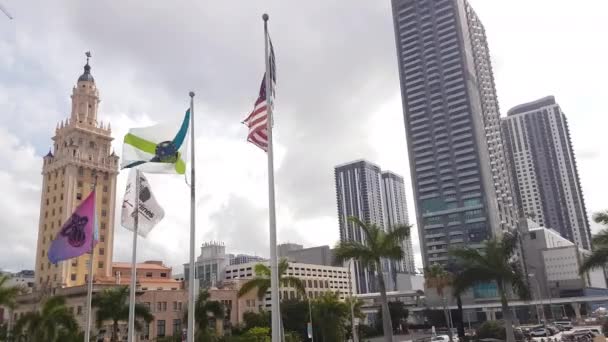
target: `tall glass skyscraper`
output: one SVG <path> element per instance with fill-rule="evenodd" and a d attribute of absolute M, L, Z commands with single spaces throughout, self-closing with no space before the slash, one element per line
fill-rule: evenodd
<path fill-rule="evenodd" d="M 407 142 L 422 256 L 425 266 L 434 263 L 446 264 L 448 260 L 448 248 L 464 245 L 476 247 L 485 239 L 517 227 L 517 212 L 512 192 L 512 184 L 503 149 L 498 104 L 484 27 L 466 0 L 392 0 L 395 33 Z"/>

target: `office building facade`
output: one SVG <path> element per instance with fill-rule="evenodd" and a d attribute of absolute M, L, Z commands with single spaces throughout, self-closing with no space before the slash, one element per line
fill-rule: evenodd
<path fill-rule="evenodd" d="M 538 100 L 517 106 L 508 111 L 508 116 L 502 119 L 502 127 L 513 175 L 515 176 L 518 201 L 526 215 L 539 224 L 557 231 L 565 238 L 573 242 L 580 247 L 589 250 L 591 249 L 591 240 L 589 224 L 567 120 L 563 112 L 552 95 Z"/>
<path fill-rule="evenodd" d="M 209 288 L 216 285 L 223 280 L 226 266 L 230 265 L 230 255 L 226 253 L 226 248 L 223 243 L 214 241 L 203 243 L 201 247 L 201 253 L 196 259 L 195 277 L 198 281 L 199 288 Z M 184 264 L 184 271 L 185 279 L 188 280 L 189 272 L 189 264 Z"/>
<path fill-rule="evenodd" d="M 344 300 L 354 293 L 354 282 L 353 284 L 350 270 L 346 267 L 331 266 L 296 263 L 290 263 L 284 275 L 296 277 L 302 280 L 305 286 L 306 294 L 308 298 L 317 298 L 325 292 L 337 293 L 340 300 Z M 259 263 L 248 263 L 239 265 L 231 265 L 226 268 L 225 277 L 225 281 L 248 280 L 256 277 L 255 266 Z M 302 298 L 292 286 L 287 287 L 280 287 L 280 299 L 289 299 Z M 271 307 L 270 295 L 270 291 L 268 291 L 264 299 L 266 308 Z M 268 266 L 268 260 L 263 263 Z M 251 292 L 257 293 L 255 289 Z"/>
<path fill-rule="evenodd" d="M 475 12 L 466 0 L 392 0 L 396 46 L 409 158 L 422 256 L 424 265 L 448 263 L 448 248 L 465 245 L 477 247 L 482 241 L 517 227 L 518 215 L 512 192 L 512 184 L 503 149 L 498 104 L 485 30 Z"/>
<path fill-rule="evenodd" d="M 283 249 L 284 253 L 281 252 L 283 244 L 278 246 L 279 252 L 279 258 L 285 258 L 291 262 L 297 262 L 299 263 L 310 264 L 332 266 L 336 266 L 336 264 L 333 252 L 328 245 L 305 248 L 287 250 Z"/>

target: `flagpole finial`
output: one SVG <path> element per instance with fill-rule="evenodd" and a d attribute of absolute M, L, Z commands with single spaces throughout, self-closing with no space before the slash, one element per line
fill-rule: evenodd
<path fill-rule="evenodd" d="M 262 16 L 262 18 L 264 21 L 268 21 L 269 19 L 269 15 L 266 13 L 265 12 Z"/>
<path fill-rule="evenodd" d="M 194 97 L 195 95 L 196 94 L 192 91 L 190 91 L 189 94 L 190 97 Z"/>

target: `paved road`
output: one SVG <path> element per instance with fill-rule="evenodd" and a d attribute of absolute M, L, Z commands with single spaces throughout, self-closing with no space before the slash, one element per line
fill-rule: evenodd
<path fill-rule="evenodd" d="M 426 337 L 430 337 L 430 334 L 423 334 L 418 333 L 418 334 L 401 335 L 397 335 L 393 337 L 393 341 L 395 342 L 414 341 L 420 338 Z M 382 342 L 384 341 L 384 337 L 380 336 L 381 337 L 377 337 L 369 339 L 361 339 L 361 342 L 365 341 L 374 342 Z"/>

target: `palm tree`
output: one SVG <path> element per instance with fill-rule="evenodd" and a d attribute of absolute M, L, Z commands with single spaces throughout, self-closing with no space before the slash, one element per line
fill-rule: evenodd
<path fill-rule="evenodd" d="M 591 255 L 584 260 L 580 268 L 580 273 L 583 274 L 593 269 L 603 267 L 608 261 L 608 210 L 596 213 L 593 218 L 595 222 L 606 227 L 594 236 L 592 241 L 593 249 Z"/>
<path fill-rule="evenodd" d="M 92 299 L 92 307 L 97 308 L 96 321 L 98 327 L 102 326 L 103 322 L 108 321 L 112 321 L 112 326 L 111 341 L 116 342 L 118 337 L 118 323 L 121 321 L 128 321 L 129 315 L 129 288 L 125 286 L 104 289 L 101 293 L 96 293 Z M 141 304 L 135 304 L 135 328 L 137 331 L 141 330 L 141 324 L 136 320 L 139 318 L 143 319 L 146 323 L 150 323 L 154 318 L 148 307 Z"/>
<path fill-rule="evenodd" d="M 41 311 L 28 312 L 17 321 L 15 325 L 15 336 L 27 336 L 29 341 L 34 342 L 55 342 L 64 341 L 67 334 L 78 330 L 78 325 L 72 313 L 68 309 L 65 304 L 66 302 L 64 297 L 57 296 L 49 298 L 44 304 Z"/>
<path fill-rule="evenodd" d="M 23 287 L 19 286 L 7 286 L 7 282 L 11 279 L 6 275 L 0 275 L 0 306 L 6 306 L 10 308 L 14 308 L 16 304 L 16 297 L 23 292 Z"/>
<path fill-rule="evenodd" d="M 271 286 L 271 282 L 270 277 L 271 271 L 269 267 L 263 264 L 257 264 L 255 267 L 255 271 L 256 277 L 243 284 L 238 293 L 238 296 L 241 297 L 252 290 L 257 288 L 258 293 L 257 293 L 259 300 L 263 299 L 266 293 Z M 278 266 L 279 286 L 282 287 L 293 287 L 299 295 L 306 296 L 304 281 L 296 277 L 284 275 L 290 265 L 286 259 L 281 259 Z"/>
<path fill-rule="evenodd" d="M 322 342 L 339 342 L 345 340 L 346 330 L 346 325 L 349 319 L 350 313 L 350 309 L 345 302 L 340 301 L 337 293 L 331 292 L 325 292 L 315 299 L 313 306 L 313 320 L 318 327 L 319 334 L 315 339 L 316 341 L 319 336 Z"/>
<path fill-rule="evenodd" d="M 459 338 L 464 339 L 465 337 L 464 322 L 464 313 L 462 303 L 462 296 L 474 283 L 468 278 L 464 278 L 462 275 L 462 266 L 457 264 L 451 263 L 448 267 L 450 272 L 452 276 L 451 286 L 452 290 L 452 294 L 456 300 L 457 305 L 458 319 L 457 323 L 458 323 L 457 329 Z"/>
<path fill-rule="evenodd" d="M 355 217 L 349 217 L 348 221 L 363 232 L 364 241 L 360 242 L 352 241 L 341 241 L 336 247 L 334 252 L 337 262 L 344 262 L 350 259 L 355 259 L 364 267 L 371 271 L 377 271 L 377 277 L 382 303 L 382 317 L 384 336 L 385 341 L 392 342 L 393 338 L 391 321 L 381 261 L 384 259 L 393 260 L 399 260 L 403 258 L 404 254 L 401 246 L 402 240 L 409 236 L 410 226 L 397 226 L 392 228 L 390 232 L 386 232 L 381 228 L 373 224 L 368 224 Z"/>
<path fill-rule="evenodd" d="M 450 342 L 453 340 L 452 334 L 451 323 L 449 316 L 446 296 L 445 295 L 445 289 L 449 287 L 452 282 L 452 278 L 451 274 L 444 269 L 440 264 L 434 264 L 424 270 L 425 286 L 427 288 L 435 288 L 437 295 L 441 298 L 443 306 L 446 324 L 448 328 L 448 335 Z"/>
<path fill-rule="evenodd" d="M 219 301 L 209 300 L 210 296 L 209 292 L 205 289 L 201 289 L 195 303 L 195 321 L 197 338 L 208 332 L 207 331 L 209 326 L 209 318 L 212 317 L 216 319 L 223 319 L 225 316 L 224 306 Z M 189 321 L 187 315 L 188 311 L 186 306 L 183 320 L 185 322 Z"/>
<path fill-rule="evenodd" d="M 505 323 L 506 334 L 508 342 L 514 342 L 515 340 L 512 324 L 512 313 L 508 304 L 508 299 L 509 287 L 511 287 L 518 296 L 523 299 L 528 299 L 530 295 L 524 274 L 521 269 L 518 260 L 513 260 L 518 247 L 518 236 L 516 232 L 514 233 L 507 232 L 499 239 L 491 239 L 485 242 L 484 246 L 480 250 L 472 248 L 459 248 L 450 251 L 450 254 L 458 260 L 463 268 L 462 277 L 476 283 L 486 283 L 491 282 L 496 284 L 501 301 L 502 309 L 502 313 Z"/>

